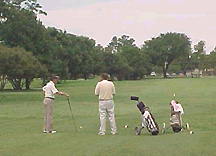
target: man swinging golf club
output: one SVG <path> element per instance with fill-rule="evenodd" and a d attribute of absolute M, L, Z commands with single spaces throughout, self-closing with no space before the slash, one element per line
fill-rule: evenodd
<path fill-rule="evenodd" d="M 113 96 L 115 93 L 115 87 L 113 83 L 114 82 L 108 81 L 109 77 L 110 76 L 106 73 L 102 73 L 104 74 L 101 74 L 101 81 L 97 83 L 95 90 L 95 95 L 99 96 L 99 105 L 100 123 L 100 127 L 98 135 L 105 135 L 106 127 L 106 115 L 108 114 L 109 119 L 110 123 L 111 130 L 111 134 L 115 135 L 117 132 L 116 124 L 115 120 L 114 107 Z"/>
<path fill-rule="evenodd" d="M 59 76 L 52 76 L 50 82 L 47 83 L 43 88 L 44 93 L 44 97 L 45 97 L 43 102 L 45 111 L 44 114 L 44 128 L 43 132 L 46 133 L 56 133 L 55 129 L 54 131 L 52 125 L 53 111 L 53 107 L 55 96 L 55 94 L 60 95 L 62 95 L 68 97 L 70 96 L 67 93 L 61 92 L 56 89 L 55 84 L 57 84 L 58 80 L 59 80 Z"/>

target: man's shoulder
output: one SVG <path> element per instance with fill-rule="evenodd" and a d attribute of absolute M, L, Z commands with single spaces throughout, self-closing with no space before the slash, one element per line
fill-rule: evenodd
<path fill-rule="evenodd" d="M 51 81 L 49 82 L 48 82 L 46 86 L 55 86 L 55 84 Z"/>
<path fill-rule="evenodd" d="M 104 83 L 113 84 L 113 82 L 108 80 L 104 80 L 99 83 Z"/>

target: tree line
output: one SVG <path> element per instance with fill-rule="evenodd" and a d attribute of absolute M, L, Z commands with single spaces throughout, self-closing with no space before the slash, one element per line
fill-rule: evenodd
<path fill-rule="evenodd" d="M 144 41 L 142 47 L 137 46 L 134 39 L 126 35 L 119 37 L 114 36 L 109 44 L 106 46 L 97 45 L 95 40 L 88 37 L 75 35 L 53 27 L 45 27 L 39 19 L 37 18 L 38 14 L 47 14 L 42 10 L 42 6 L 35 0 L 0 0 L 0 86 L 0 90 L 4 89 L 6 83 L 10 82 L 14 90 L 30 89 L 30 85 L 34 78 L 41 78 L 45 81 L 50 74 L 57 74 L 63 79 L 73 79 L 82 78 L 87 79 L 92 76 L 105 72 L 109 73 L 112 77 L 121 80 L 131 80 L 142 79 L 144 75 L 148 75 L 153 71 L 157 71 L 163 73 L 164 78 L 169 70 L 174 71 L 176 70 L 185 72 L 189 69 L 200 67 L 204 68 L 215 68 L 215 58 L 216 47 L 211 55 L 204 55 L 205 42 L 201 41 L 195 46 L 195 53 L 192 53 L 191 43 L 190 39 L 185 34 L 173 32 L 168 32 L 150 40 Z M 187 64 L 190 57 L 192 65 Z"/>

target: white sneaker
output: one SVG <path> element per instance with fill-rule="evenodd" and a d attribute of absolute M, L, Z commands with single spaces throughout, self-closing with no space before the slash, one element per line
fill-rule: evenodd
<path fill-rule="evenodd" d="M 52 134 L 58 132 L 56 130 L 48 131 L 44 130 L 43 133 L 48 133 L 46 134 L 51 133 Z"/>
<path fill-rule="evenodd" d="M 48 131 L 47 130 L 43 130 L 43 133 L 48 133 Z"/>
<path fill-rule="evenodd" d="M 102 136 L 106 134 L 103 132 L 100 132 L 97 134 Z"/>
<path fill-rule="evenodd" d="M 51 134 L 58 132 L 54 130 L 47 132 L 49 133 L 53 133 Z"/>

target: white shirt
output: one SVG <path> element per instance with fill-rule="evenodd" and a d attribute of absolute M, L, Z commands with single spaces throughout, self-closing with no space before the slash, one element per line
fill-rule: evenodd
<path fill-rule="evenodd" d="M 113 99 L 113 95 L 117 93 L 115 91 L 115 87 L 113 83 L 113 82 L 107 80 L 103 80 L 103 81 L 97 83 L 95 90 L 95 95 L 99 96 L 99 99 L 104 100 L 109 100 Z"/>
<path fill-rule="evenodd" d="M 43 91 L 45 92 L 45 97 L 54 98 L 55 98 L 54 93 L 55 95 L 58 91 L 59 92 L 56 88 L 54 83 L 51 81 L 50 82 L 46 84 L 47 85 L 43 87 Z"/>

